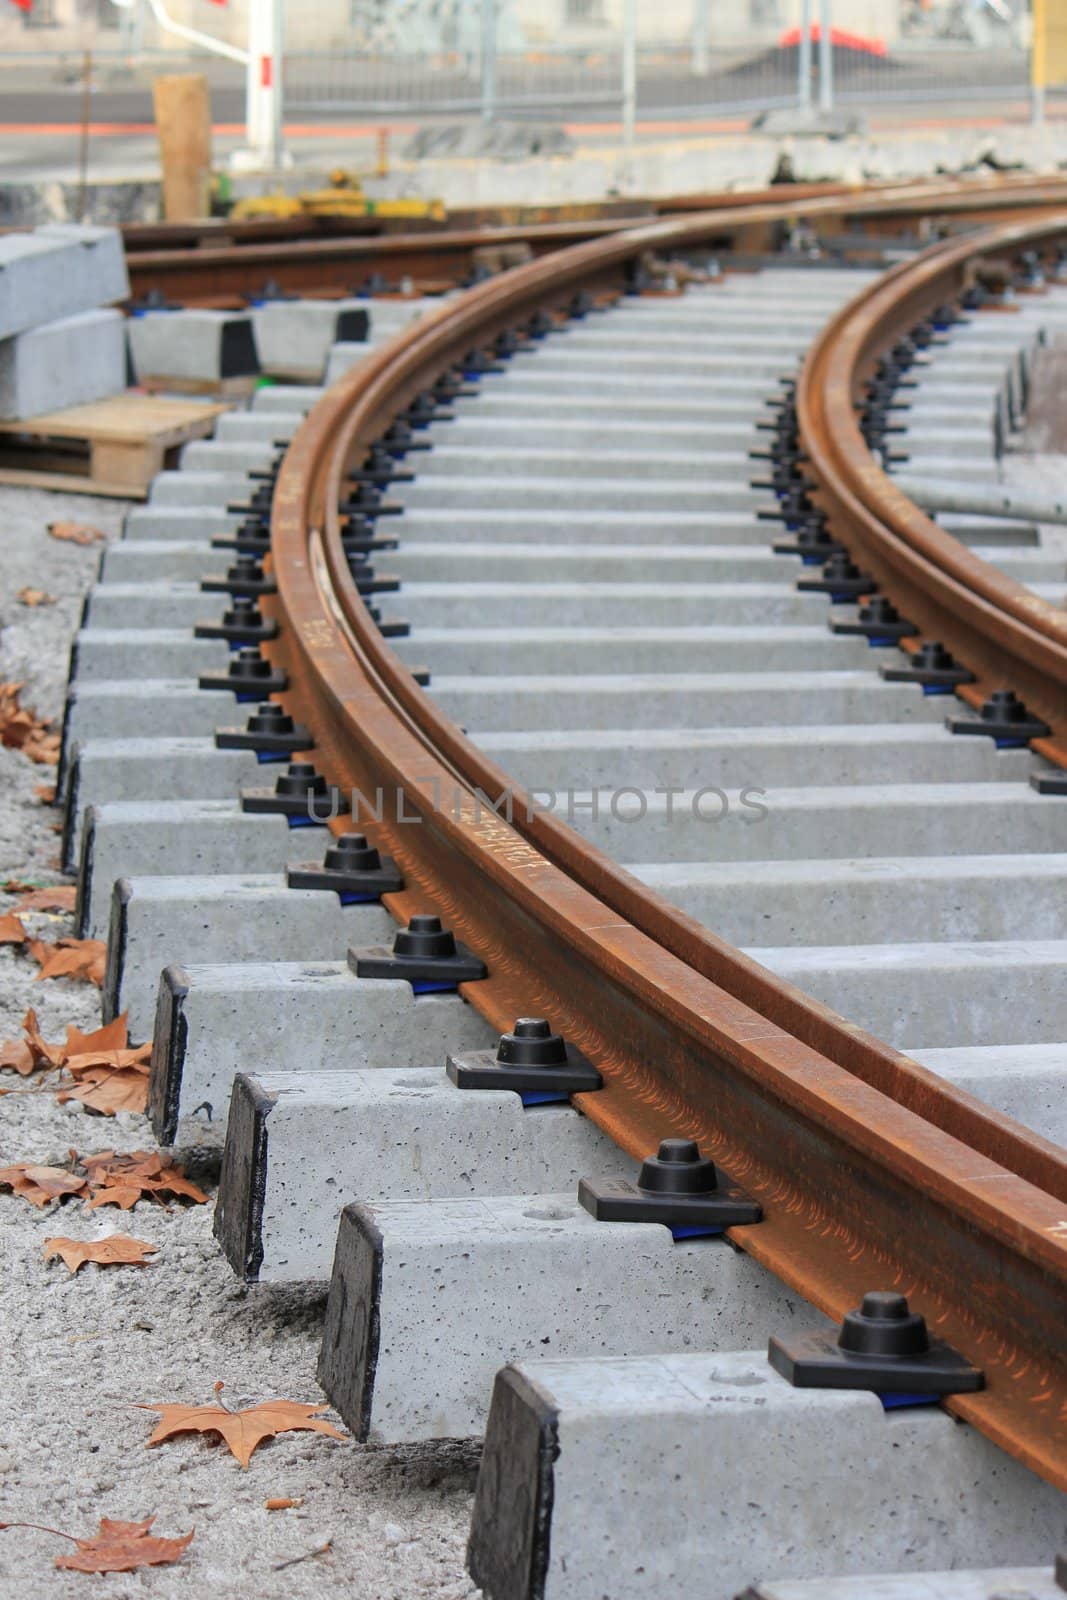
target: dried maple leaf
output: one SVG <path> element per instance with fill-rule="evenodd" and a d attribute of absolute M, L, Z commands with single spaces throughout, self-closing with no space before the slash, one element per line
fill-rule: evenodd
<path fill-rule="evenodd" d="M 23 1076 L 28 1076 L 33 1072 L 38 1064 L 30 1046 L 25 1040 L 15 1041 L 8 1040 L 0 1043 L 0 1069 L 11 1069 Z"/>
<path fill-rule="evenodd" d="M 0 684 L 0 742 L 7 747 L 20 749 L 32 760 L 40 764 L 54 764 L 59 757 L 60 735 L 51 731 L 51 724 L 22 707 L 19 700 L 22 683 L 6 682 Z"/>
<path fill-rule="evenodd" d="M 16 593 L 16 599 L 22 605 L 29 608 L 35 608 L 55 604 L 57 598 L 46 591 L 26 586 Z"/>
<path fill-rule="evenodd" d="M 53 1237 L 45 1239 L 43 1247 L 46 1263 L 60 1256 L 73 1276 L 87 1261 L 100 1265 L 125 1264 L 139 1266 L 151 1264 L 146 1257 L 157 1252 L 159 1246 L 122 1234 L 113 1234 L 103 1239 L 95 1241 L 78 1241 L 63 1237 Z"/>
<path fill-rule="evenodd" d="M 35 981 L 66 976 L 85 979 L 102 988 L 105 974 L 107 949 L 106 942 L 100 940 L 63 938 L 52 944 L 36 940 L 27 940 L 27 948 L 41 968 Z"/>
<path fill-rule="evenodd" d="M 0 1067 L 11 1067 L 24 1076 L 41 1067 L 53 1069 L 61 1065 L 64 1058 L 64 1047 L 60 1045 L 50 1045 L 42 1038 L 35 1011 L 30 1007 L 23 1018 L 24 1039 L 20 1041 L 4 1041 L 0 1046 Z"/>
<path fill-rule="evenodd" d="M 25 1198 L 36 1207 L 42 1208 L 52 1201 L 70 1195 L 82 1193 L 87 1188 L 86 1178 L 73 1175 L 65 1169 L 22 1163 L 0 1169 L 0 1186 L 10 1187 L 14 1193 Z"/>
<path fill-rule="evenodd" d="M 63 1085 L 57 1096 L 58 1104 L 64 1104 L 73 1099 L 101 1114 L 112 1115 L 120 1111 L 146 1112 L 148 1102 L 148 1068 L 126 1070 L 94 1065 L 82 1070 L 74 1086 Z"/>
<path fill-rule="evenodd" d="M 55 805 L 56 795 L 56 787 L 53 783 L 52 785 L 39 785 L 35 787 L 35 794 L 42 804 L 50 806 Z"/>
<path fill-rule="evenodd" d="M 68 1024 L 64 1052 L 67 1059 L 98 1052 L 93 1059 L 107 1059 L 110 1052 L 126 1049 L 128 1041 L 127 1011 L 88 1035 L 72 1024 Z"/>
<path fill-rule="evenodd" d="M 159 1412 L 161 1419 L 146 1444 L 150 1447 L 183 1432 L 218 1433 L 242 1467 L 247 1468 L 252 1455 L 261 1443 L 282 1433 L 292 1431 L 315 1431 L 343 1441 L 347 1436 L 318 1414 L 327 1409 L 325 1402 L 309 1405 L 274 1399 L 240 1411 L 228 1411 L 218 1404 L 195 1407 L 176 1404 L 153 1405 L 140 1408 Z M 217 1383 L 216 1392 L 223 1386 Z"/>
<path fill-rule="evenodd" d="M 28 935 L 19 917 L 12 912 L 0 914 L 0 944 L 16 944 L 21 945 L 26 943 Z"/>
<path fill-rule="evenodd" d="M 124 1155 L 108 1151 L 95 1156 L 87 1156 L 82 1159 L 92 1193 L 86 1209 L 95 1209 L 102 1205 L 114 1204 L 128 1210 L 142 1198 L 153 1198 L 162 1201 L 162 1196 L 167 1195 L 189 1199 L 195 1203 L 206 1203 L 208 1197 L 183 1174 L 182 1169 L 157 1153 L 139 1151 Z"/>
<path fill-rule="evenodd" d="M 194 1537 L 195 1528 L 186 1535 L 171 1539 L 150 1536 L 149 1531 L 155 1519 L 151 1517 L 142 1522 L 130 1523 L 101 1518 L 98 1535 L 87 1539 L 79 1539 L 55 1529 L 28 1522 L 0 1522 L 0 1529 L 28 1527 L 66 1539 L 78 1546 L 75 1554 L 56 1558 L 56 1568 L 97 1574 L 111 1572 L 132 1571 L 140 1567 L 170 1564 L 179 1559 Z"/>
<path fill-rule="evenodd" d="M 16 913 L 39 911 L 62 912 L 72 912 L 75 908 L 77 889 L 72 885 L 55 885 L 57 886 L 34 888 L 28 886 L 7 892 L 18 892 L 22 895 L 15 908 Z"/>
<path fill-rule="evenodd" d="M 77 522 L 55 522 L 47 525 L 47 532 L 55 539 L 66 542 L 72 542 L 82 546 L 87 546 L 106 539 L 106 534 L 101 530 L 91 525 Z"/>

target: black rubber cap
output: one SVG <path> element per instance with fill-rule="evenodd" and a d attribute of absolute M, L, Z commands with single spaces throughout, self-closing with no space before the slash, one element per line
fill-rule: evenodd
<path fill-rule="evenodd" d="M 911 654 L 910 661 L 912 666 L 920 670 L 931 671 L 946 671 L 954 669 L 957 664 L 953 656 L 940 641 L 925 641 Z"/>
<path fill-rule="evenodd" d="M 294 762 L 289 764 L 286 772 L 277 778 L 274 792 L 281 797 L 300 799 L 312 795 L 325 795 L 328 790 L 326 779 L 318 773 L 312 763 L 304 762 Z"/>
<path fill-rule="evenodd" d="M 234 598 L 232 604 L 224 613 L 222 621 L 224 627 L 261 626 L 264 620 L 255 599 L 249 597 L 238 596 Z"/>
<path fill-rule="evenodd" d="M 1010 689 L 994 690 L 982 706 L 980 714 L 983 721 L 1001 723 L 1027 723 L 1032 719 L 1029 710 Z"/>
<path fill-rule="evenodd" d="M 540 1018 L 518 1018 L 511 1032 L 501 1035 L 495 1060 L 500 1064 L 523 1067 L 546 1067 L 566 1064 L 567 1051 L 564 1039 L 553 1031 L 548 1021 Z"/>
<path fill-rule="evenodd" d="M 658 1194 L 681 1196 L 708 1194 L 717 1188 L 716 1170 L 712 1161 L 701 1157 L 697 1142 L 674 1138 L 661 1141 L 657 1156 L 646 1158 L 642 1164 L 637 1184 L 641 1190 Z"/>
<path fill-rule="evenodd" d="M 226 576 L 230 581 L 248 580 L 257 583 L 263 581 L 264 575 L 261 563 L 253 555 L 240 555 L 234 563 L 228 568 Z"/>
<path fill-rule="evenodd" d="M 407 928 L 399 930 L 395 935 L 393 949 L 395 954 L 425 960 L 448 958 L 456 954 L 456 942 L 452 932 L 443 928 L 439 917 L 430 915 L 416 915 L 411 918 Z"/>
<path fill-rule="evenodd" d="M 275 702 L 264 702 L 248 717 L 246 726 L 249 733 L 288 733 L 293 731 L 294 724 L 291 715 Z"/>
<path fill-rule="evenodd" d="M 252 681 L 272 677 L 273 669 L 270 661 L 263 657 L 255 646 L 240 649 L 230 663 L 228 675 L 230 679 L 240 681 Z"/>
<path fill-rule="evenodd" d="M 929 1349 L 929 1340 L 924 1316 L 909 1311 L 906 1296 L 895 1292 L 877 1291 L 865 1293 L 860 1310 L 845 1313 L 837 1342 L 840 1347 L 855 1354 L 875 1356 L 904 1356 L 920 1354 Z"/>
<path fill-rule="evenodd" d="M 365 835 L 358 833 L 340 835 L 325 852 L 324 867 L 331 871 L 374 871 L 382 867 L 379 851 L 370 845 Z"/>

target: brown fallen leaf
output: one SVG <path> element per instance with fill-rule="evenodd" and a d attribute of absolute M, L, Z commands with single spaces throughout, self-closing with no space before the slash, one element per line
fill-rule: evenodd
<path fill-rule="evenodd" d="M 101 1518 L 98 1534 L 88 1539 L 79 1539 L 55 1529 L 28 1522 L 0 1522 L 0 1529 L 17 1528 L 33 1528 L 68 1540 L 77 1546 L 77 1553 L 56 1558 L 56 1568 L 98 1574 L 112 1572 L 132 1571 L 140 1567 L 172 1564 L 179 1559 L 194 1537 L 195 1528 L 186 1535 L 171 1539 L 150 1536 L 149 1531 L 155 1519 L 151 1517 L 142 1522 L 130 1523 Z"/>
<path fill-rule="evenodd" d="M 62 938 L 53 944 L 38 940 L 27 940 L 26 948 L 41 968 L 35 981 L 63 977 L 83 978 L 102 988 L 105 974 L 107 949 L 106 942 L 101 940 Z"/>
<path fill-rule="evenodd" d="M 101 530 L 91 525 L 77 522 L 55 522 L 47 525 L 47 531 L 53 538 L 65 542 L 72 542 L 82 546 L 87 546 L 106 539 L 106 534 Z"/>
<path fill-rule="evenodd" d="M 170 1159 L 159 1154 L 141 1151 L 120 1155 L 111 1150 L 98 1155 L 82 1157 L 82 1161 L 92 1193 L 85 1209 L 95 1209 L 102 1205 L 113 1204 L 128 1210 L 141 1199 L 152 1198 L 164 1204 L 163 1195 L 188 1199 L 195 1203 L 207 1203 L 207 1197 Z"/>
<path fill-rule="evenodd" d="M 52 785 L 39 785 L 35 787 L 35 794 L 42 804 L 50 806 L 55 804 L 56 796 L 56 787 L 53 783 Z"/>
<path fill-rule="evenodd" d="M 271 1497 L 264 1502 L 264 1508 L 269 1511 L 275 1511 L 301 1507 L 304 1502 L 302 1497 Z"/>
<path fill-rule="evenodd" d="M 57 1102 L 62 1105 L 73 1099 L 78 1101 L 90 1109 L 104 1115 L 113 1115 L 121 1111 L 146 1112 L 148 1103 L 149 1074 L 147 1068 L 122 1070 L 96 1065 L 83 1070 L 74 1085 L 64 1085 L 57 1094 Z"/>
<path fill-rule="evenodd" d="M 19 917 L 12 912 L 0 914 L 0 944 L 25 944 L 28 937 L 27 933 Z"/>
<path fill-rule="evenodd" d="M 343 1441 L 348 1437 L 318 1414 L 327 1409 L 325 1402 L 309 1405 L 274 1399 L 240 1411 L 229 1411 L 218 1405 L 190 1406 L 175 1404 L 152 1405 L 139 1408 L 160 1413 L 161 1419 L 147 1443 L 149 1447 L 165 1441 L 182 1432 L 218 1433 L 242 1467 L 247 1468 L 252 1455 L 261 1443 L 282 1433 L 292 1431 L 315 1431 Z"/>
<path fill-rule="evenodd" d="M 56 597 L 46 591 L 29 587 L 25 587 L 16 593 L 16 600 L 22 605 L 29 608 L 36 608 L 56 604 Z"/>
<path fill-rule="evenodd" d="M 77 891 L 75 885 L 56 885 L 56 886 L 11 890 L 7 892 L 18 892 L 22 895 L 15 908 L 16 913 L 39 911 L 46 912 L 72 912 L 75 907 Z"/>
<path fill-rule="evenodd" d="M 22 1023 L 26 1041 L 40 1064 L 58 1068 L 64 1063 L 66 1053 L 65 1048 L 62 1044 L 50 1044 L 42 1037 L 36 1011 L 32 1007 L 27 1010 Z"/>
<path fill-rule="evenodd" d="M 60 743 L 60 734 L 52 731 L 50 723 L 20 705 L 20 696 L 23 683 L 5 682 L 0 684 L 0 741 L 5 747 L 21 749 L 30 759 L 39 764 L 54 764 L 58 758 Z"/>
<path fill-rule="evenodd" d="M 38 1063 L 30 1046 L 25 1040 L 14 1041 L 8 1040 L 0 1043 L 0 1069 L 10 1069 L 22 1076 L 29 1076 L 35 1069 Z"/>
<path fill-rule="evenodd" d="M 34 1207 L 43 1208 L 54 1200 L 61 1199 L 68 1195 L 81 1194 L 87 1188 L 87 1180 L 64 1169 L 23 1163 L 16 1164 L 0 1169 L 0 1186 L 10 1187 L 13 1193 L 27 1199 Z"/>
<path fill-rule="evenodd" d="M 157 1252 L 159 1246 L 122 1234 L 113 1234 L 103 1239 L 95 1241 L 80 1241 L 58 1236 L 45 1239 L 43 1249 L 46 1263 L 59 1256 L 74 1276 L 87 1261 L 100 1265 L 123 1264 L 142 1266 L 152 1264 L 145 1258 Z"/>

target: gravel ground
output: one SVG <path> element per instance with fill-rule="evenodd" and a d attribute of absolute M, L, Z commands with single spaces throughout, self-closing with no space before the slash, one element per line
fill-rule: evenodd
<path fill-rule="evenodd" d="M 277 1398 L 313 1403 L 321 1397 L 314 1375 L 324 1297 L 308 1293 L 249 1290 L 237 1284 L 211 1239 L 211 1206 L 84 1212 L 76 1201 L 43 1213 L 5 1192 L 0 1195 L 0 1258 L 4 1261 L 0 1345 L 5 1351 L 5 1403 L 0 1411 L 0 1521 L 34 1521 L 86 1538 L 101 1516 L 133 1521 L 156 1514 L 155 1533 L 172 1537 L 196 1528 L 196 1538 L 178 1565 L 102 1577 L 55 1571 L 53 1559 L 73 1547 L 44 1533 L 18 1528 L 0 1533 L 0 1592 L 47 1600 L 90 1595 L 110 1600 L 202 1594 L 296 1600 L 355 1595 L 361 1600 L 466 1600 L 477 1595 L 464 1571 L 464 1551 L 476 1470 L 474 1447 L 451 1444 L 383 1451 L 309 1434 L 288 1434 L 262 1446 L 246 1472 L 223 1449 L 194 1434 L 145 1450 L 155 1418 L 136 1406 L 159 1401 L 209 1405 L 219 1379 L 232 1407 Z M 1 489 L 0 680 L 25 680 L 22 702 L 42 715 L 60 715 L 70 639 L 99 553 L 49 539 L 44 528 L 52 520 L 87 521 L 115 535 L 125 508 L 116 502 Z M 63 1165 L 72 1146 L 83 1153 L 155 1147 L 146 1119 L 130 1113 L 104 1120 L 37 1088 L 0 1097 L 0 1166 L 22 1161 Z M 58 884 L 56 813 L 34 793 L 54 775 L 16 752 L 0 748 L 0 875 Z M 34 983 L 35 964 L 5 947 L 0 950 L 0 1038 L 16 1038 L 25 1008 L 36 1007 L 46 1039 L 62 1038 L 68 1021 L 88 1030 L 99 1024 L 99 992 L 67 979 Z M 149 1268 L 84 1266 L 76 1278 L 59 1262 L 44 1264 L 41 1243 L 52 1234 L 93 1239 L 125 1231 L 160 1247 Z M 39 914 L 26 919 L 30 930 L 52 940 L 69 932 L 69 918 Z M 28 610 L 14 596 L 25 585 L 47 590 L 58 603 Z M 263 1501 L 277 1496 L 303 1500 L 298 1508 L 268 1513 Z M 276 1572 L 276 1564 L 314 1551 L 329 1542 L 331 1550 Z M 10 909 L 14 898 L 0 894 L 0 911 Z M 26 1083 L 5 1072 L 3 1085 Z"/>

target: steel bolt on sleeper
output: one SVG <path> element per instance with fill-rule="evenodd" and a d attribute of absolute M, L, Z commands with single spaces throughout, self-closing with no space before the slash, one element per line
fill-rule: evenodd
<path fill-rule="evenodd" d="M 1050 726 L 1031 714 L 1011 689 L 998 689 L 983 703 L 978 718 L 947 717 L 944 724 L 952 733 L 962 735 L 983 735 L 993 737 L 998 747 L 1007 748 L 1025 746 L 1031 739 L 1048 737 L 1051 732 Z"/>
<path fill-rule="evenodd" d="M 264 658 L 257 647 L 241 647 L 233 657 L 225 674 L 203 674 L 198 679 L 198 687 L 203 690 L 233 691 L 238 701 L 243 702 L 269 699 L 271 694 L 283 691 L 288 687 L 287 675 Z"/>
<path fill-rule="evenodd" d="M 252 596 L 238 596 L 224 613 L 221 622 L 199 622 L 194 627 L 194 637 L 204 639 L 221 639 L 234 644 L 252 644 L 276 637 L 278 630 L 277 622 L 271 619 L 264 618 Z"/>
<path fill-rule="evenodd" d="M 258 596 L 277 593 L 277 584 L 273 577 L 265 575 L 262 565 L 251 555 L 242 555 L 228 568 L 225 576 L 210 574 L 201 581 L 200 587 L 203 592 Z"/>
<path fill-rule="evenodd" d="M 342 516 L 356 515 L 368 519 L 374 519 L 384 516 L 396 516 L 402 514 L 404 508 L 383 501 L 379 490 L 373 484 L 363 483 L 358 485 L 356 493 L 339 502 L 338 510 Z"/>
<path fill-rule="evenodd" d="M 921 685 L 926 695 L 951 694 L 958 685 L 974 681 L 974 674 L 957 664 L 955 659 L 940 641 L 924 641 L 908 658 L 906 665 L 898 666 L 883 665 L 879 671 L 884 681 L 894 683 L 909 683 Z"/>
<path fill-rule="evenodd" d="M 900 617 L 894 605 L 884 596 L 876 595 L 865 605 L 860 608 L 857 619 L 830 619 L 827 624 L 832 634 L 866 637 L 872 647 L 892 646 L 902 638 L 916 635 L 918 631 L 916 625 Z"/>
<path fill-rule="evenodd" d="M 401 584 L 398 576 L 386 574 L 376 575 L 374 569 L 362 555 L 349 556 L 349 570 L 358 593 L 362 596 L 378 593 L 394 593 L 399 591 Z"/>
<path fill-rule="evenodd" d="M 446 1072 L 457 1088 L 468 1090 L 508 1090 L 518 1093 L 526 1106 L 567 1101 L 572 1094 L 594 1092 L 603 1086 L 602 1076 L 583 1054 L 553 1031 L 549 1022 L 542 1018 L 518 1018 L 512 1032 L 501 1035 L 497 1049 L 471 1052 L 446 1057 Z"/>
<path fill-rule="evenodd" d="M 392 857 L 380 855 L 363 834 L 350 833 L 338 836 L 326 850 L 323 863 L 297 863 L 288 868 L 288 886 L 295 889 L 328 890 L 338 893 L 342 905 L 380 899 L 382 894 L 398 892 L 404 888 L 404 879 Z"/>
<path fill-rule="evenodd" d="M 801 592 L 824 593 L 829 595 L 832 603 L 839 603 L 877 593 L 878 585 L 874 579 L 861 572 L 847 556 L 835 555 L 827 562 L 818 578 L 800 578 L 796 580 L 796 588 Z"/>
<path fill-rule="evenodd" d="M 297 752 L 306 752 L 315 746 L 313 736 L 307 728 L 294 722 L 293 717 L 275 702 L 266 701 L 249 715 L 245 728 L 222 727 L 215 731 L 215 744 L 218 749 L 245 750 L 254 752 L 260 763 L 278 762 Z"/>
<path fill-rule="evenodd" d="M 672 1138 L 661 1141 L 657 1155 L 644 1160 L 636 1184 L 625 1178 L 580 1179 L 578 1201 L 596 1220 L 659 1223 L 670 1228 L 675 1240 L 719 1234 L 727 1227 L 759 1223 L 763 1217 L 760 1204 L 735 1185 L 719 1184 L 722 1177 L 711 1160 L 701 1156 L 696 1141 Z"/>
<path fill-rule="evenodd" d="M 348 810 L 348 804 L 339 787 L 329 784 L 310 762 L 292 762 L 284 774 L 278 776 L 273 790 L 244 787 L 240 790 L 241 810 L 247 813 L 285 816 L 291 827 L 320 826 Z"/>
<path fill-rule="evenodd" d="M 270 534 L 269 521 L 247 516 L 242 526 L 230 533 L 220 534 L 213 537 L 210 542 L 213 549 L 233 550 L 240 555 L 250 555 L 254 557 L 261 557 L 270 551 Z"/>
<path fill-rule="evenodd" d="M 359 977 L 402 979 L 410 982 L 415 993 L 449 991 L 463 982 L 479 980 L 487 976 L 487 967 L 474 953 L 456 939 L 451 931 L 444 928 L 437 916 L 423 914 L 411 917 L 407 929 L 397 930 L 392 949 L 379 946 L 349 950 L 349 962 Z"/>
<path fill-rule="evenodd" d="M 799 556 L 805 565 L 824 565 L 831 556 L 848 554 L 846 548 L 835 540 L 822 519 L 817 518 L 804 521 L 796 530 L 795 538 L 791 540 L 777 540 L 772 543 L 772 553 Z"/>
<path fill-rule="evenodd" d="M 410 635 L 411 627 L 409 622 L 401 618 L 383 618 L 378 607 L 367 605 L 368 614 L 383 638 L 396 637 L 406 637 Z"/>
<path fill-rule="evenodd" d="M 879 1291 L 865 1294 L 860 1309 L 846 1314 L 835 1342 L 832 1333 L 819 1331 L 782 1338 L 771 1336 L 767 1355 L 771 1365 L 794 1387 L 870 1391 L 878 1394 L 886 1408 L 935 1402 L 944 1395 L 976 1392 L 984 1387 L 984 1375 L 948 1344 L 929 1335 L 923 1316 L 910 1311 L 904 1294 Z"/>

